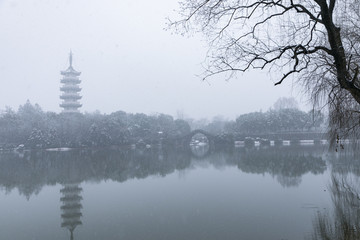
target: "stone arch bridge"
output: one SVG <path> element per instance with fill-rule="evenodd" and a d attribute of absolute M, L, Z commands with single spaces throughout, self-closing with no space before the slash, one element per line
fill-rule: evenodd
<path fill-rule="evenodd" d="M 216 146 L 225 145 L 229 145 L 227 144 L 233 145 L 234 143 L 232 135 L 230 138 L 224 138 L 221 136 L 214 135 L 208 132 L 201 129 L 195 129 L 188 134 L 178 138 L 175 141 L 176 144 L 185 147 L 190 147 L 190 144 L 193 137 L 197 134 L 202 134 L 208 139 L 208 143 L 211 150 Z"/>

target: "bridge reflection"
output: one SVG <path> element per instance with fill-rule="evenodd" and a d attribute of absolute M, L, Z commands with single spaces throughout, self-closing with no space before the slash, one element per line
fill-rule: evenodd
<path fill-rule="evenodd" d="M 190 145 L 191 152 L 193 157 L 198 159 L 202 159 L 207 157 L 211 153 L 210 149 L 210 145 L 208 144 L 201 144 L 199 145 Z"/>

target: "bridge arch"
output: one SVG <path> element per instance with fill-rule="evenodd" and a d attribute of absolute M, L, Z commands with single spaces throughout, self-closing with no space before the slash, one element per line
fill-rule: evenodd
<path fill-rule="evenodd" d="M 184 140 L 188 141 L 189 145 L 191 140 L 194 137 L 195 135 L 200 134 L 204 135 L 209 141 L 209 142 L 213 142 L 215 138 L 215 136 L 201 129 L 197 129 L 190 132 L 190 133 L 184 136 Z"/>
<path fill-rule="evenodd" d="M 202 158 L 206 156 L 211 153 L 214 147 L 215 137 L 215 136 L 201 129 L 195 129 L 188 134 L 186 135 L 182 138 L 182 145 L 189 149 L 193 156 L 193 157 L 198 158 Z M 192 141 L 193 137 L 198 134 L 203 134 L 207 139 L 207 145 L 197 146 L 199 145 L 192 145 Z"/>

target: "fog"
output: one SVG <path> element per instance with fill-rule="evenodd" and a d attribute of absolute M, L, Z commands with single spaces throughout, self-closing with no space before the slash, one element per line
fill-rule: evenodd
<path fill-rule="evenodd" d="M 60 112 L 60 71 L 66 69 L 69 64 L 68 58 L 70 49 L 73 53 L 73 65 L 76 70 L 82 72 L 81 77 L 82 112 L 92 112 L 96 110 L 106 113 L 122 110 L 127 112 L 164 113 L 176 116 L 179 112 L 188 117 L 200 118 L 205 117 L 209 118 L 220 115 L 233 119 L 240 114 L 252 111 L 267 110 L 281 96 L 292 96 L 300 100 L 301 95 L 294 89 L 290 80 L 279 86 L 274 86 L 275 79 L 271 78 L 267 72 L 252 71 L 246 74 L 240 74 L 228 81 L 222 75 L 203 81 L 199 76 L 204 70 L 202 64 L 206 57 L 207 44 L 202 35 L 182 36 L 166 29 L 167 17 L 176 19 L 177 0 L 159 0 L 155 1 L 137 0 L 80 0 L 74 1 L 66 0 L 1 0 L 0 5 L 0 49 L 1 53 L 0 64 L 2 86 L 0 90 L 0 109 L 10 106 L 15 109 L 28 99 L 33 103 L 38 103 L 44 110 Z"/>

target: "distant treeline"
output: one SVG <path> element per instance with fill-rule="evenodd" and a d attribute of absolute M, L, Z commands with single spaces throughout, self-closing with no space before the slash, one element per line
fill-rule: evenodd
<path fill-rule="evenodd" d="M 0 116 L 0 148 L 6 148 L 15 147 L 22 144 L 30 148 L 69 147 L 88 147 L 99 146 L 120 145 L 136 143 L 140 141 L 146 143 L 152 143 L 164 139 L 168 139 L 184 135 L 190 133 L 190 126 L 185 120 L 174 120 L 172 116 L 163 114 L 149 116 L 144 114 L 132 114 L 119 111 L 109 114 L 92 113 L 87 114 L 73 113 L 64 113 L 44 112 L 38 104 L 33 105 L 28 101 L 23 105 L 21 105 L 17 111 L 7 108 Z"/>
<path fill-rule="evenodd" d="M 235 121 L 224 120 L 218 117 L 209 123 L 203 123 L 202 129 L 214 134 L 229 133 L 246 135 L 247 134 L 251 135 L 262 134 L 286 132 L 297 132 L 304 131 L 308 132 L 315 131 L 323 131 L 325 127 L 325 118 L 323 113 L 319 111 L 313 111 L 305 112 L 295 108 L 287 108 L 275 110 L 272 109 L 265 112 L 254 112 L 240 115 Z M 201 124 L 194 122 L 199 126 Z"/>
<path fill-rule="evenodd" d="M 214 118 L 211 123 L 206 120 L 200 121 L 175 119 L 171 116 L 163 114 L 152 115 L 134 114 L 118 111 L 110 114 L 90 113 L 64 113 L 44 112 L 38 104 L 33 105 L 28 101 L 16 111 L 8 108 L 0 114 L 0 148 L 9 148 L 16 147 L 22 144 L 26 147 L 31 148 L 70 147 L 87 147 L 134 144 L 139 142 L 147 144 L 157 143 L 161 140 L 169 140 L 178 138 L 188 134 L 195 129 L 202 129 L 214 135 L 226 134 L 231 135 L 241 134 L 246 135 L 299 131 L 319 131 L 324 124 L 324 115 L 320 112 L 305 112 L 295 108 L 288 108 L 273 110 L 269 110 L 265 112 L 255 112 L 241 115 L 234 121 L 225 120 L 221 118 Z"/>

